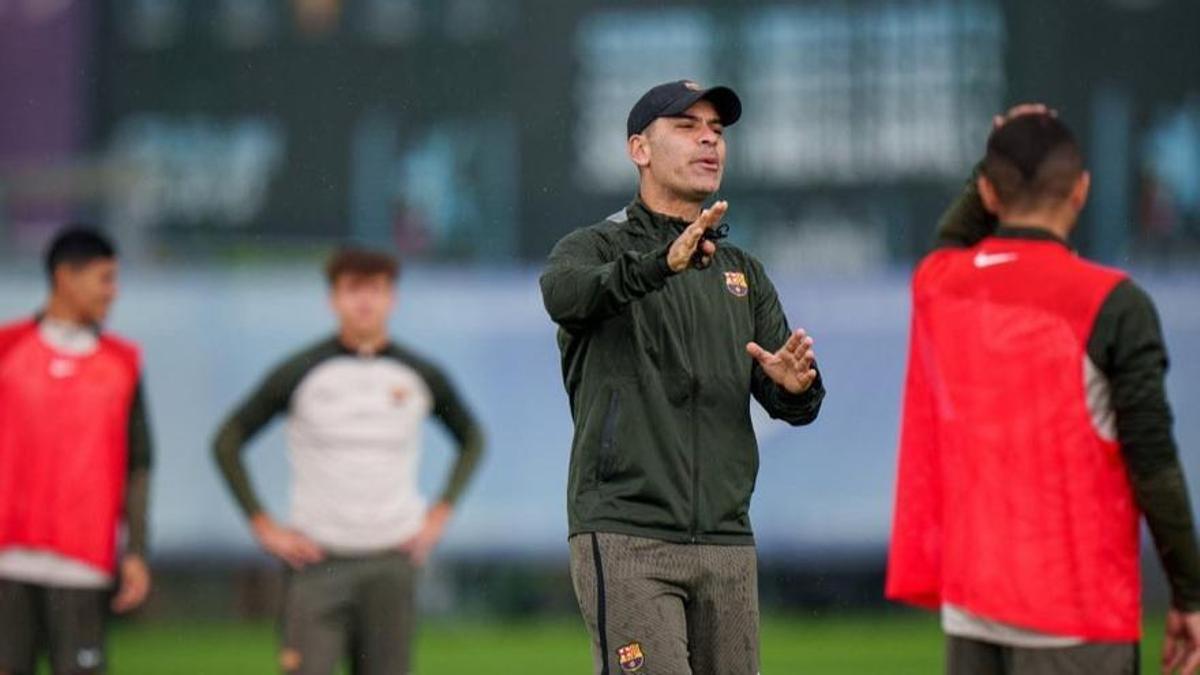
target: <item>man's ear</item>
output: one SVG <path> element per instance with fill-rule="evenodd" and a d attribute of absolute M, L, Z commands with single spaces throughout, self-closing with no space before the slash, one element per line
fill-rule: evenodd
<path fill-rule="evenodd" d="M 985 208 L 988 212 L 994 215 L 998 215 L 1001 207 L 1001 203 L 994 186 L 986 176 L 981 174 L 977 177 L 976 182 L 977 188 Z"/>
<path fill-rule="evenodd" d="M 1070 196 L 1070 201 L 1073 208 L 1077 211 L 1082 211 L 1087 201 L 1090 190 L 1090 172 L 1083 171 L 1073 186 Z"/>
<path fill-rule="evenodd" d="M 50 288 L 52 292 L 59 289 L 70 286 L 71 282 L 78 277 L 79 267 L 71 263 L 61 263 L 55 268 L 51 274 L 51 281 Z"/>
<path fill-rule="evenodd" d="M 645 134 L 636 134 L 628 138 L 627 148 L 629 156 L 635 165 L 639 168 L 645 168 L 649 165 L 651 153 L 648 139 Z"/>

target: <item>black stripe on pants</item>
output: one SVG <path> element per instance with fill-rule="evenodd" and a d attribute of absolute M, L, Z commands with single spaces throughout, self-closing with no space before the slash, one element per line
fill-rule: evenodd
<path fill-rule="evenodd" d="M 603 572 L 603 568 L 597 535 L 593 532 L 591 538 L 595 567 L 597 590 L 597 631 L 599 635 L 599 645 L 602 656 L 602 666 L 601 675 L 609 675 L 609 659 L 607 641 L 606 612 L 605 599 L 605 588 Z"/>

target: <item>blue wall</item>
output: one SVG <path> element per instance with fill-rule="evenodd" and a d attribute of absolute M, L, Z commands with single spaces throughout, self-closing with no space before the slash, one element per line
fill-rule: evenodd
<path fill-rule="evenodd" d="M 322 279 L 313 267 L 259 267 L 241 270 L 182 269 L 128 272 L 112 323 L 114 329 L 141 342 L 145 349 L 150 410 L 159 452 L 153 486 L 152 537 L 156 552 L 183 555 L 248 553 L 254 546 L 210 459 L 209 442 L 219 420 L 277 359 L 332 329 Z M 536 270 L 459 271 L 446 268 L 410 268 L 401 283 L 401 305 L 393 326 L 397 337 L 444 365 L 488 428 L 490 453 L 449 534 L 446 551 L 562 554 L 565 537 L 564 492 L 572 425 L 560 379 L 554 331 L 541 306 Z M 770 550 L 847 550 L 882 547 L 888 535 L 897 420 L 907 334 L 907 272 L 895 271 L 861 279 L 814 279 L 777 269 L 773 274 L 791 321 L 813 333 L 829 393 L 821 418 L 811 427 L 795 430 L 757 414 L 763 464 L 752 511 L 762 548 Z M 1176 432 L 1193 485 L 1200 473 L 1200 274 L 1141 279 L 1158 302 L 1174 361 L 1168 384 L 1178 419 Z M 281 424 L 273 426 L 248 451 L 252 473 L 270 508 L 282 514 L 286 510 L 287 469 Z M 33 269 L 0 271 L 0 318 L 13 318 L 38 306 L 44 292 L 39 274 Z M 429 493 L 438 489 L 452 449 L 444 433 L 431 428 L 422 481 Z"/>

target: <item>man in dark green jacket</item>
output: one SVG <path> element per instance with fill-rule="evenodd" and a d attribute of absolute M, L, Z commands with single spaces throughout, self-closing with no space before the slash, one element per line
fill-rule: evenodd
<path fill-rule="evenodd" d="M 729 206 L 722 200 L 705 210 L 702 204 L 719 188 L 725 159 L 724 128 L 736 122 L 742 109 L 735 92 L 723 86 L 705 89 L 687 80 L 655 86 L 629 112 L 628 153 L 639 172 L 639 193 L 633 203 L 602 222 L 570 233 L 554 248 L 541 281 L 544 303 L 559 328 L 564 380 L 576 426 L 567 489 L 573 584 L 592 637 L 597 673 L 623 672 L 752 674 L 758 673 L 758 614 L 754 542 L 748 512 L 758 468 L 758 454 L 748 403 L 752 395 L 772 417 L 800 426 L 816 419 L 825 390 L 815 366 L 811 338 L 802 330 L 792 331 L 760 262 L 733 246 L 716 244 L 724 233 L 718 224 Z"/>

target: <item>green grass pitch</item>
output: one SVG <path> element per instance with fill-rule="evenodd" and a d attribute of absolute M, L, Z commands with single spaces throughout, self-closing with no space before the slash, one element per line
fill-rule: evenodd
<path fill-rule="evenodd" d="M 766 675 L 796 674 L 817 675 L 929 675 L 941 671 L 941 638 L 936 616 L 911 614 L 804 617 L 767 616 L 762 627 L 762 672 Z M 497 674 L 522 673 L 587 674 L 590 668 L 587 637 L 581 621 L 566 619 L 536 621 L 454 622 L 433 619 L 422 626 L 418 636 L 415 675 Z M 275 634 L 271 624 L 210 624 L 131 622 L 115 627 L 110 640 L 111 674 L 116 675 L 250 675 L 277 672 Z M 1161 622 L 1148 624 L 1143 649 L 1144 672 L 1156 672 L 1161 640 Z"/>

